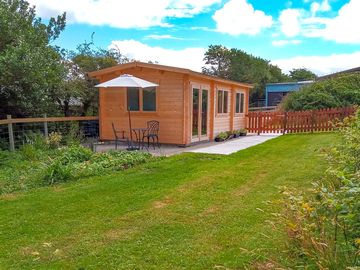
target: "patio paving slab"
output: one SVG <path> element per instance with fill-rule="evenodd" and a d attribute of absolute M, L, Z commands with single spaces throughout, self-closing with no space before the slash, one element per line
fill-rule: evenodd
<path fill-rule="evenodd" d="M 195 149 L 189 149 L 185 152 L 201 153 L 216 154 L 228 155 L 247 148 L 257 145 L 269 140 L 277 137 L 282 134 L 264 134 L 262 135 L 248 135 L 248 136 L 230 140 L 222 143 L 217 143 L 211 146 L 202 147 Z"/>
<path fill-rule="evenodd" d="M 148 152 L 155 156 L 170 156 L 178 154 L 185 152 L 202 153 L 217 154 L 228 155 L 233 153 L 247 148 L 264 142 L 271 139 L 276 138 L 282 134 L 270 134 L 254 135 L 250 134 L 250 135 L 243 137 L 238 138 L 223 142 L 206 142 L 186 147 L 181 147 L 174 145 L 163 145 L 159 148 L 156 147 L 155 150 L 152 146 L 148 149 L 145 148 L 140 151 Z M 95 151 L 98 152 L 104 152 L 115 149 L 115 145 L 111 143 L 97 145 Z M 127 146 L 126 144 L 121 144 L 118 146 L 118 150 L 126 150 Z"/>

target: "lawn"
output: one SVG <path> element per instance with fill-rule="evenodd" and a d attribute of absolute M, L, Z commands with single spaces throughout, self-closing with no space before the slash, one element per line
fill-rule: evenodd
<path fill-rule="evenodd" d="M 326 165 L 320 151 L 336 142 L 336 134 L 317 134 L 313 135 L 286 135 L 229 156 L 194 154 L 184 154 L 144 164 L 124 171 L 30 191 L 8 194 L 0 197 L 0 268 L 7 269 L 242 269 L 246 267 L 255 267 L 263 262 L 275 261 L 284 267 L 295 262 L 286 256 L 284 236 L 274 230 L 268 221 L 272 219 L 271 213 L 280 210 L 274 205 L 268 203 L 279 198 L 279 186 L 290 186 L 296 188 L 305 188 L 323 173 Z"/>

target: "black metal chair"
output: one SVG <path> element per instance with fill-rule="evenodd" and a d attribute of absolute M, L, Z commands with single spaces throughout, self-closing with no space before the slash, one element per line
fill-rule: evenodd
<path fill-rule="evenodd" d="M 143 146 L 146 138 L 147 140 L 147 148 L 149 148 L 150 143 L 150 139 L 152 139 L 154 148 L 155 150 L 155 139 L 156 141 L 156 145 L 160 148 L 158 133 L 159 133 L 159 121 L 153 120 L 147 122 L 147 130 L 144 132 L 142 140 Z"/>
<path fill-rule="evenodd" d="M 115 125 L 116 124 L 112 123 L 112 128 L 114 133 L 115 141 L 115 149 L 116 151 L 118 147 L 118 143 L 121 142 L 127 142 L 128 146 L 129 145 L 129 141 L 127 137 L 125 137 L 125 133 L 127 133 L 123 130 L 116 129 Z"/>

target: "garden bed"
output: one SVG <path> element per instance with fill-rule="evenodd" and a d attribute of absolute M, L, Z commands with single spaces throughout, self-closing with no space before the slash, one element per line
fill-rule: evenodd
<path fill-rule="evenodd" d="M 52 147 L 44 142 L 41 143 L 38 142 L 25 145 L 15 152 L 4 151 L 0 151 L 0 194 L 4 194 L 22 190 L 27 190 L 38 187 L 76 180 L 86 177 L 105 174 L 114 171 L 123 170 L 136 165 L 147 162 L 153 158 L 151 154 L 137 151 L 132 152 L 124 151 L 111 151 L 104 153 L 94 153 L 89 149 L 80 145 Z"/>

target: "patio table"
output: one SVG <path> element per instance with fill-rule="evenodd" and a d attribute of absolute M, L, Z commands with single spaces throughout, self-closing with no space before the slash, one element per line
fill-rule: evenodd
<path fill-rule="evenodd" d="M 138 147 L 134 146 L 133 143 L 132 141 L 131 143 L 130 150 L 140 150 L 141 148 L 142 140 L 143 136 L 148 129 L 146 128 L 132 128 L 132 131 L 135 135 L 135 146 L 137 143 Z"/>

